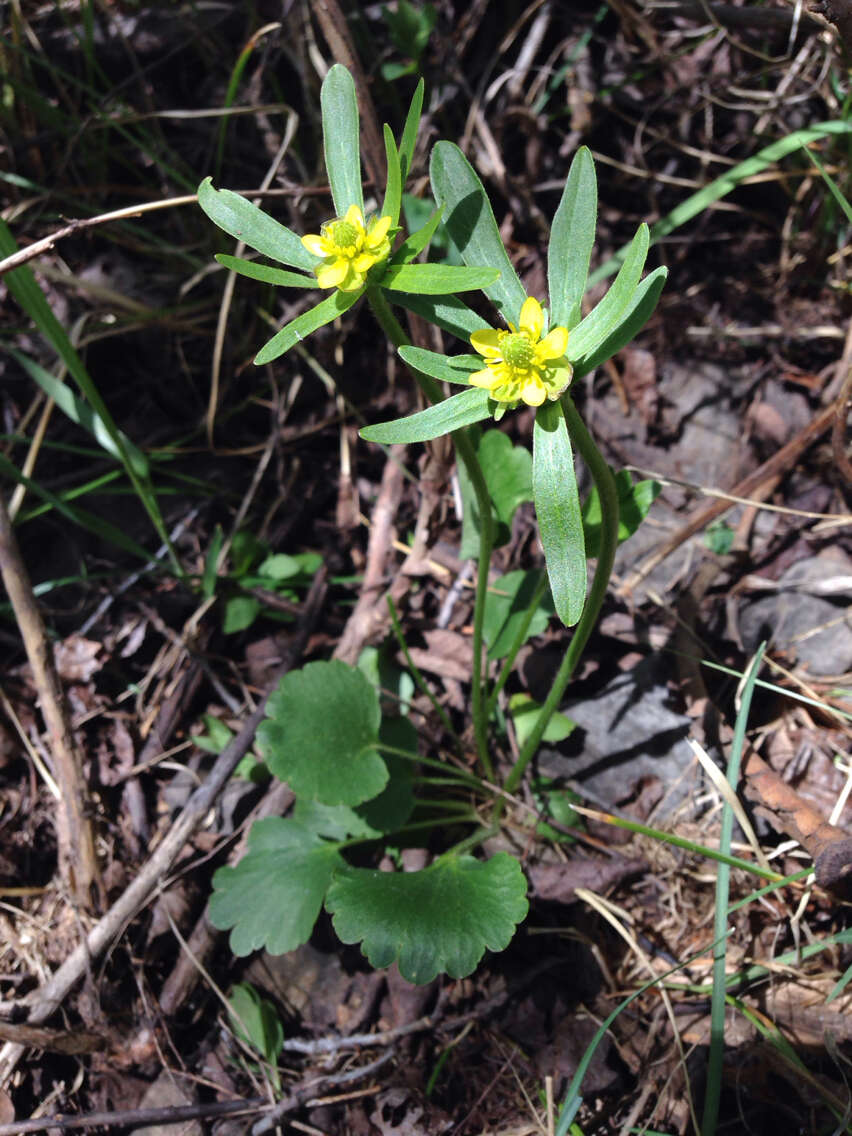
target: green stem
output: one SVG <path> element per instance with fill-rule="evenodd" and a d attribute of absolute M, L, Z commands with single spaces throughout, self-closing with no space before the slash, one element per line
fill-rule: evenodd
<path fill-rule="evenodd" d="M 618 501 L 616 485 L 611 471 L 569 397 L 563 396 L 563 405 L 567 427 L 572 442 L 588 467 L 598 491 L 601 509 L 600 549 L 593 580 L 583 612 L 553 683 L 530 734 L 504 784 L 505 791 L 510 794 L 516 789 L 539 745 L 550 718 L 558 706 L 598 618 L 612 571 L 618 540 Z M 495 802 L 495 821 L 505 808 L 505 797 Z"/>
<path fill-rule="evenodd" d="M 486 709 L 482 667 L 483 630 L 490 561 L 493 544 L 493 524 L 491 498 L 476 453 L 466 430 L 456 430 L 452 435 L 458 458 L 462 461 L 476 496 L 480 522 L 480 536 L 477 587 L 474 611 L 472 685 L 472 713 L 477 752 L 481 765 L 488 780 L 493 780 L 493 767 L 488 750 L 487 728 L 488 716 Z M 395 347 L 408 346 L 410 341 L 394 315 L 379 287 L 369 287 L 366 296 L 378 322 Z M 413 368 L 408 367 L 426 397 L 433 403 L 441 402 L 444 396 L 437 381 Z"/>
<path fill-rule="evenodd" d="M 429 700 L 445 729 L 455 742 L 457 747 L 462 755 L 463 747 L 460 739 L 443 708 L 438 702 L 412 658 L 401 627 L 392 597 L 388 595 L 387 600 L 392 628 L 402 651 L 408 667 L 416 684 Z"/>
<path fill-rule="evenodd" d="M 526 639 L 527 634 L 534 615 L 547 588 L 547 579 L 546 572 L 541 570 L 534 593 L 518 629 L 502 667 L 493 689 L 488 699 L 486 709 L 486 719 L 490 720 L 496 708 L 498 697 L 510 674 L 517 654 Z"/>

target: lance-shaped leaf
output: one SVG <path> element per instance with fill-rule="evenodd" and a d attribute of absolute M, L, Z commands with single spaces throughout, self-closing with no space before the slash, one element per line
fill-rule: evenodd
<path fill-rule="evenodd" d="M 263 365 L 278 358 L 319 328 L 332 321 L 351 307 L 361 297 L 362 291 L 346 292 L 335 290 L 331 295 L 287 324 L 261 348 L 254 360 L 254 365 Z"/>
<path fill-rule="evenodd" d="M 597 210 L 597 186 L 593 159 L 588 148 L 584 146 L 579 149 L 574 157 L 558 208 L 554 216 L 548 250 L 548 287 L 551 311 L 551 326 L 561 325 L 571 330 L 579 323 L 581 316 L 581 302 L 585 290 L 595 233 Z"/>
<path fill-rule="evenodd" d="M 381 216 L 390 215 L 393 228 L 397 225 L 401 206 L 402 182 L 400 159 L 393 134 L 389 126 L 384 124 L 383 131 L 386 154 L 387 172 L 387 179 L 384 199 L 380 212 Z"/>
<path fill-rule="evenodd" d="M 271 217 L 245 198 L 229 190 L 216 190 L 212 185 L 212 179 L 208 176 L 198 188 L 198 203 L 210 219 L 221 229 L 272 260 L 310 271 L 319 260 L 308 252 L 297 235 Z"/>
<path fill-rule="evenodd" d="M 313 288 L 318 288 L 317 277 L 291 272 L 226 254 L 216 254 L 215 259 L 224 267 L 241 275 L 253 279 L 278 286 L 290 287 Z"/>
<path fill-rule="evenodd" d="M 335 877 L 327 895 L 326 907 L 332 914 L 336 933 L 344 943 L 362 942 L 364 954 L 375 968 L 385 968 L 397 960 L 401 975 L 411 983 L 426 984 L 442 972 L 459 979 L 473 972 L 486 949 L 497 951 L 505 949 L 528 910 L 526 882 L 517 860 L 502 851 L 485 863 L 468 856 L 449 857 L 422 871 L 395 873 L 347 868 Z"/>
<path fill-rule="evenodd" d="M 405 240 L 391 258 L 390 263 L 392 265 L 409 263 L 429 244 L 438 226 L 441 216 L 441 209 L 436 209 L 424 225 Z"/>
<path fill-rule="evenodd" d="M 233 867 L 220 868 L 213 876 L 214 891 L 209 904 L 210 922 L 222 931 L 231 928 L 230 947 L 235 955 L 243 956 L 263 947 L 273 954 L 282 954 L 303 944 L 310 936 L 334 871 L 343 864 L 337 848 L 292 819 L 270 817 L 254 822 L 248 840 L 249 852 Z"/>
<path fill-rule="evenodd" d="M 485 290 L 499 277 L 499 270 L 486 267 L 427 264 L 403 264 L 389 266 L 381 280 L 381 287 L 391 290 L 429 295 L 443 295 L 479 289 Z"/>
<path fill-rule="evenodd" d="M 479 266 L 486 265 L 500 269 L 500 279 L 483 289 L 506 320 L 516 323 L 526 295 L 502 242 L 490 202 L 478 176 L 459 148 L 452 143 L 440 141 L 433 148 L 430 164 L 431 181 L 436 202 L 444 208 L 444 224 L 466 264 Z"/>
<path fill-rule="evenodd" d="M 482 420 L 490 416 L 489 395 L 487 390 L 472 387 L 464 391 L 413 415 L 390 422 L 366 427 L 360 431 L 360 436 L 366 440 L 383 444 L 410 443 L 430 440 Z"/>
<path fill-rule="evenodd" d="M 338 660 L 313 662 L 284 676 L 267 703 L 267 716 L 257 730 L 258 747 L 271 772 L 287 782 L 296 794 L 331 805 L 342 804 L 353 806 L 378 795 L 388 782 L 388 770 L 377 749 L 381 714 L 377 693 L 361 672 Z"/>
<path fill-rule="evenodd" d="M 669 271 L 664 267 L 659 267 L 639 283 L 627 308 L 620 318 L 619 323 L 601 343 L 574 364 L 574 380 L 580 378 L 609 359 L 633 339 L 652 316 Z"/>
<path fill-rule="evenodd" d="M 399 148 L 399 153 L 402 179 L 404 183 L 410 171 L 414 154 L 422 109 L 425 86 L 424 81 L 421 77 L 416 87 L 407 113 Z"/>
<path fill-rule="evenodd" d="M 581 617 L 586 595 L 586 560 L 581 510 L 570 441 L 561 404 L 554 402 L 542 405 L 537 411 L 534 426 L 533 465 L 533 496 L 551 591 L 557 614 L 566 626 L 573 626 Z"/>
<path fill-rule="evenodd" d="M 354 81 L 349 71 L 340 64 L 334 64 L 328 72 L 321 88 L 321 103 L 325 161 L 335 209 L 337 216 L 343 217 L 352 204 L 357 205 L 363 214 L 363 195 L 361 177 L 358 106 Z"/>
<path fill-rule="evenodd" d="M 624 262 L 615 280 L 606 295 L 594 309 L 569 336 L 567 354 L 571 361 L 582 359 L 590 354 L 614 331 L 629 308 L 641 276 L 649 246 L 649 234 L 647 225 L 642 223 L 637 231 Z"/>
<path fill-rule="evenodd" d="M 453 384 L 469 386 L 469 377 L 471 373 L 482 369 L 482 357 L 477 355 L 446 356 L 440 353 L 412 346 L 404 345 L 398 349 L 400 356 L 406 364 L 430 376 Z"/>
<path fill-rule="evenodd" d="M 428 297 L 405 293 L 391 293 L 387 298 L 391 301 L 421 316 L 470 345 L 470 336 L 476 331 L 482 330 L 489 325 L 461 300 L 454 296 Z"/>

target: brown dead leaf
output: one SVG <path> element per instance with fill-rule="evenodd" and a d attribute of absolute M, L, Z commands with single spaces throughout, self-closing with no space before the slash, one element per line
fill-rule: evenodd
<path fill-rule="evenodd" d="M 411 657 L 419 668 L 429 673 L 463 682 L 469 682 L 472 668 L 472 641 L 470 637 L 449 629 L 427 630 L 424 634 L 426 648 L 410 648 Z"/>
<path fill-rule="evenodd" d="M 78 635 L 73 634 L 54 645 L 54 655 L 58 673 L 63 680 L 71 682 L 88 682 L 97 671 L 101 669 L 103 662 L 98 660 L 97 656 L 101 650 L 101 644 Z"/>
<path fill-rule="evenodd" d="M 544 864 L 528 866 L 527 872 L 534 895 L 537 899 L 569 904 L 576 901 L 575 888 L 582 887 L 598 892 L 606 892 L 627 878 L 642 874 L 648 868 L 644 861 L 637 859 L 629 860 L 618 857 L 607 860 L 573 859 L 561 864 Z"/>
<path fill-rule="evenodd" d="M 16 1117 L 15 1109 L 12 1100 L 4 1090 L 0 1090 L 0 1123 L 6 1124 L 15 1121 Z"/>
<path fill-rule="evenodd" d="M 655 357 L 651 352 L 634 346 L 628 346 L 620 352 L 619 357 L 623 366 L 622 381 L 631 404 L 636 407 L 643 422 L 646 426 L 656 419 L 659 399 Z"/>

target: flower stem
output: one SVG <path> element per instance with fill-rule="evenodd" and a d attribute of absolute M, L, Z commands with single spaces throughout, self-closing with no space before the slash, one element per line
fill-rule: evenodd
<path fill-rule="evenodd" d="M 619 516 L 617 488 L 611 471 L 570 399 L 566 394 L 562 400 L 567 426 L 571 440 L 589 469 L 599 494 L 601 510 L 600 548 L 593 580 L 583 612 L 545 702 L 542 706 L 532 730 L 504 784 L 505 791 L 510 794 L 516 789 L 539 745 L 546 728 L 561 699 L 598 618 L 612 571 L 618 540 L 618 520 Z M 495 823 L 503 811 L 505 797 L 495 802 L 494 819 Z"/>
<path fill-rule="evenodd" d="M 464 466 L 475 493 L 479 512 L 479 526 L 480 534 L 477 585 L 474 612 L 472 682 L 472 715 L 478 757 L 487 778 L 493 781 L 493 767 L 488 749 L 487 727 L 488 721 L 482 667 L 483 627 L 490 561 L 493 545 L 493 524 L 491 499 L 476 453 L 466 430 L 456 430 L 452 435 L 457 454 Z M 408 346 L 410 341 L 393 313 L 379 287 L 369 287 L 367 291 L 367 299 L 379 324 L 395 347 Z M 442 401 L 444 396 L 436 380 L 409 366 L 410 371 L 428 400 L 433 404 Z"/>

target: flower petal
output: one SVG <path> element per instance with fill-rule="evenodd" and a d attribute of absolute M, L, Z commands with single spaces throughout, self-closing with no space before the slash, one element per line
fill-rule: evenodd
<path fill-rule="evenodd" d="M 348 274 L 349 268 L 349 262 L 342 258 L 338 258 L 331 263 L 320 266 L 316 269 L 317 278 L 320 288 L 330 288 L 340 286 Z"/>
<path fill-rule="evenodd" d="M 303 246 L 314 255 L 323 258 L 333 254 L 333 249 L 328 240 L 323 236 L 319 234 L 305 234 L 301 239 Z"/>
<path fill-rule="evenodd" d="M 544 375 L 544 381 L 547 388 L 549 399 L 555 401 L 567 388 L 570 384 L 573 376 L 573 366 L 563 357 L 554 361 L 547 369 Z"/>
<path fill-rule="evenodd" d="M 357 204 L 353 204 L 349 208 L 343 219 L 348 223 L 363 233 L 365 230 L 364 219 L 361 210 Z"/>
<path fill-rule="evenodd" d="M 557 326 L 538 344 L 536 349 L 537 357 L 541 360 L 555 359 L 564 355 L 568 341 L 568 331 L 563 327 Z"/>
<path fill-rule="evenodd" d="M 376 263 L 378 259 L 374 253 L 370 252 L 363 252 L 352 259 L 351 263 L 354 270 L 359 273 L 363 274 L 367 271 Z"/>
<path fill-rule="evenodd" d="M 470 337 L 470 341 L 476 351 L 487 358 L 498 358 L 501 354 L 499 344 L 501 332 L 490 328 L 475 331 Z"/>
<path fill-rule="evenodd" d="M 528 405 L 533 406 L 540 406 L 545 400 L 547 392 L 544 386 L 538 378 L 530 378 L 522 388 L 520 394 L 521 399 Z"/>
<path fill-rule="evenodd" d="M 529 296 L 525 301 L 520 312 L 519 325 L 520 329 L 530 334 L 534 342 L 539 339 L 543 326 L 543 314 L 541 306 L 537 299 Z"/>
<path fill-rule="evenodd" d="M 469 377 L 469 381 L 471 385 L 491 390 L 500 380 L 498 376 L 493 373 L 490 369 L 487 368 L 473 373 Z"/>
<path fill-rule="evenodd" d="M 391 217 L 387 215 L 371 221 L 368 231 L 366 242 L 367 246 L 375 249 L 386 237 L 391 225 Z"/>

